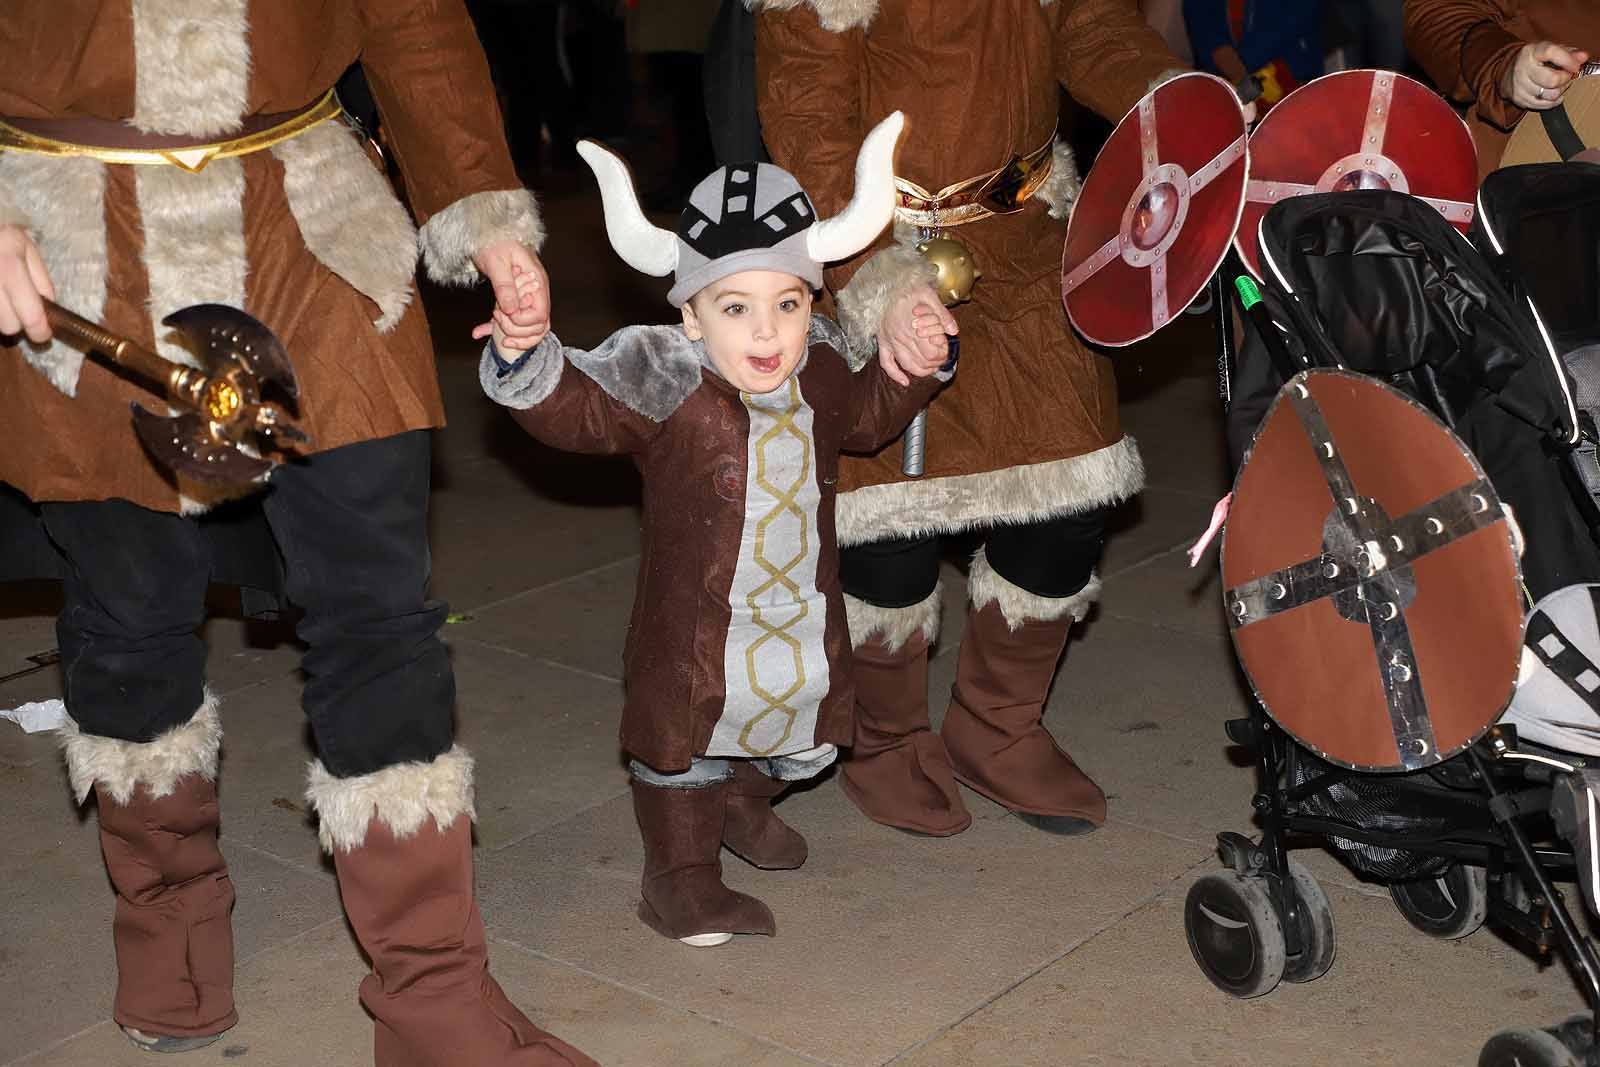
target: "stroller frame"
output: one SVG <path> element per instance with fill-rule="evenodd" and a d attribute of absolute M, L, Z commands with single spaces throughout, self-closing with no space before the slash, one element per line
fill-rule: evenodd
<path fill-rule="evenodd" d="M 1229 830 L 1217 834 L 1218 853 L 1226 871 L 1202 876 L 1191 888 L 1185 904 L 1185 928 L 1194 958 L 1214 985 L 1236 997 L 1261 996 L 1279 984 L 1274 961 L 1258 959 L 1269 971 L 1225 966 L 1239 961 L 1213 959 L 1196 925 L 1207 906 L 1208 879 L 1233 877 L 1241 890 L 1233 920 L 1243 920 L 1257 950 L 1261 949 L 1259 924 L 1274 924 L 1282 945 L 1281 980 L 1300 983 L 1320 977 L 1333 964 L 1334 932 L 1328 901 L 1313 877 L 1290 859 L 1291 836 L 1334 838 L 1448 860 L 1459 874 L 1469 867 L 1485 870 L 1483 914 L 1453 927 L 1433 924 L 1390 883 L 1396 906 L 1413 926 L 1436 937 L 1461 938 L 1489 920 L 1544 958 L 1556 947 L 1568 961 L 1590 1010 L 1546 1030 L 1507 1030 L 1495 1035 L 1485 1047 L 1479 1065 L 1582 1063 L 1600 1067 L 1600 953 L 1578 926 L 1550 875 L 1574 874 L 1577 864 L 1572 849 L 1535 844 L 1526 824 L 1548 815 L 1551 776 L 1567 766 L 1542 756 L 1518 752 L 1514 727 L 1497 725 L 1461 754 L 1438 766 L 1464 771 L 1488 802 L 1485 824 L 1436 834 L 1398 833 L 1372 829 L 1335 816 L 1301 811 L 1306 800 L 1362 773 L 1334 766 L 1297 785 L 1289 774 L 1301 749 L 1252 696 L 1249 715 L 1224 722 L 1228 739 L 1254 752 L 1257 787 L 1251 802 L 1261 829 L 1259 841 Z M 1225 408 L 1230 404 L 1237 349 L 1226 277 L 1239 270 L 1232 254 L 1212 282 L 1213 314 L 1217 333 L 1219 394 Z"/>

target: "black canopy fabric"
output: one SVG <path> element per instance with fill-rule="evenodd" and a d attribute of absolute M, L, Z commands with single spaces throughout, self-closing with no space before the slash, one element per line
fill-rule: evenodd
<path fill-rule="evenodd" d="M 1423 402 L 1471 448 L 1528 536 L 1524 578 L 1534 599 L 1572 583 L 1600 580 L 1600 549 L 1591 528 L 1593 507 L 1569 459 L 1578 438 L 1578 416 L 1561 362 L 1527 308 L 1503 285 L 1494 268 L 1430 204 L 1390 190 L 1300 196 L 1275 205 L 1262 220 L 1260 238 L 1267 305 L 1297 358 L 1307 367 L 1342 367 L 1374 376 Z M 1237 458 L 1282 383 L 1258 337 L 1248 337 L 1241 351 L 1229 416 L 1230 443 Z"/>
<path fill-rule="evenodd" d="M 1572 162 L 1505 167 L 1488 175 L 1480 191 L 1472 238 L 1495 269 L 1500 280 L 1518 301 L 1532 300 L 1557 350 L 1563 354 L 1600 342 L 1600 164 Z"/>

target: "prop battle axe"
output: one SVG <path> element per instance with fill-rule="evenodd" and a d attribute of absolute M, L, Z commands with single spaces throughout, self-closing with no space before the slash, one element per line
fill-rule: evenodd
<path fill-rule="evenodd" d="M 255 453 L 310 443 L 308 437 L 281 407 L 261 399 L 261 385 L 270 383 L 291 399 L 298 397 L 298 383 L 284 348 L 268 328 L 242 310 L 214 303 L 186 307 L 162 319 L 162 325 L 176 329 L 199 360 L 200 368 L 177 364 L 52 302 L 46 301 L 47 318 L 56 334 L 128 372 L 180 410 L 178 414 L 160 417 L 136 403 L 131 404 L 136 435 L 155 460 L 178 475 L 209 484 L 238 485 L 258 480 L 272 470 L 278 462 Z"/>

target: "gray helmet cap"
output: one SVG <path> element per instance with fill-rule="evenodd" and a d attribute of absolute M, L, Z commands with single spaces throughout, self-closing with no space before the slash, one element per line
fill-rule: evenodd
<path fill-rule="evenodd" d="M 812 258 L 807 242 L 808 232 L 815 221 L 815 211 L 808 196 L 790 173 L 772 164 L 733 164 L 718 169 L 696 186 L 675 230 L 679 245 L 674 284 L 667 297 L 674 306 L 681 306 L 695 294 L 720 279 L 742 271 L 765 270 L 795 275 L 817 290 L 822 286 L 822 265 Z"/>

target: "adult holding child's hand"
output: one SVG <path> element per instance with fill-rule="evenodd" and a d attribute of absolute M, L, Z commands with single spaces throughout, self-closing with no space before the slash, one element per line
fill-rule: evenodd
<path fill-rule="evenodd" d="M 43 298 L 54 299 L 55 291 L 38 249 L 26 230 L 14 225 L 0 225 L 0 335 L 11 336 L 22 334 L 35 343 L 49 342 L 52 332 L 46 317 Z"/>
<path fill-rule="evenodd" d="M 494 291 L 495 303 L 491 319 L 476 326 L 472 332 L 473 339 L 483 339 L 498 327 L 503 338 L 496 336 L 497 347 L 515 351 L 524 351 L 537 345 L 549 330 L 551 307 L 548 276 L 538 256 L 526 246 L 514 240 L 501 240 L 486 246 L 473 258 L 478 270 L 488 279 Z"/>

